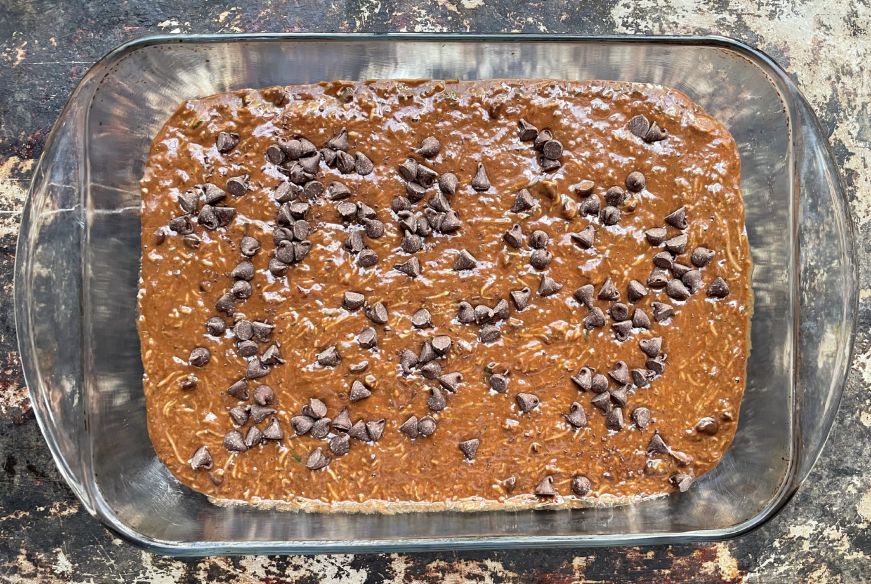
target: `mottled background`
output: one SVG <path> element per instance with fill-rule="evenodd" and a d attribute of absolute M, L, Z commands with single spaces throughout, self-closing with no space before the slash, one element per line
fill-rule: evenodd
<path fill-rule="evenodd" d="M 427 582 L 579 581 L 666 582 L 861 582 L 871 580 L 871 381 L 871 173 L 871 0 L 677 0 L 669 3 L 651 0 L 532 2 L 501 0 L 298 0 L 291 2 L 124 1 L 92 2 L 0 0 L 0 286 L 0 465 L 0 582 L 256 582 L 315 581 L 344 582 L 410 581 Z M 253 557 L 176 560 L 152 556 L 116 538 L 82 510 L 56 470 L 30 409 L 19 365 L 12 307 L 12 273 L 18 224 L 31 174 L 49 129 L 76 83 L 95 60 L 119 43 L 148 33 L 235 32 L 244 31 L 459 31 L 498 32 L 719 34 L 735 37 L 765 50 L 789 71 L 816 110 L 828 134 L 850 198 L 862 268 L 861 306 L 856 356 L 833 432 L 821 459 L 802 488 L 777 518 L 750 534 L 728 542 L 697 545 L 577 550 L 288 557 Z"/>

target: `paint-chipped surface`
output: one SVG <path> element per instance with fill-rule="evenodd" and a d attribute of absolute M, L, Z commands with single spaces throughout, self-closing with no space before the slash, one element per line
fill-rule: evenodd
<path fill-rule="evenodd" d="M 85 4 L 52 0 L 35 3 L 0 0 L 0 141 L 0 284 L 4 301 L 0 303 L 0 581 L 43 582 L 499 582 L 534 581 L 549 582 L 866 582 L 871 574 L 871 328 L 871 80 L 871 2 L 867 0 L 677 0 L 661 4 L 653 0 L 585 1 L 413 0 L 402 3 L 384 0 L 299 0 L 288 4 L 268 2 L 138 2 Z M 179 560 L 153 556 L 130 545 L 103 528 L 81 508 L 57 472 L 33 418 L 19 366 L 11 302 L 15 241 L 26 188 L 50 127 L 86 68 L 116 44 L 147 33 L 286 31 L 436 31 L 606 33 L 714 33 L 735 37 L 760 47 L 786 67 L 808 97 L 830 139 L 850 197 L 861 264 L 861 306 L 856 356 L 838 417 L 827 447 L 806 483 L 778 517 L 756 531 L 732 541 L 697 545 L 612 549 L 297 557 L 252 557 Z"/>

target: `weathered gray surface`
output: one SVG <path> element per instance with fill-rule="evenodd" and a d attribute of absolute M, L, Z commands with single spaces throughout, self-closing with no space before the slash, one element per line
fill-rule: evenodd
<path fill-rule="evenodd" d="M 81 4 L 73 2 L 0 0 L 0 284 L 3 290 L 0 319 L 0 580 L 44 582 L 188 581 L 192 582 L 375 581 L 594 581 L 668 582 L 690 579 L 697 582 L 858 582 L 871 580 L 871 440 L 871 261 L 871 86 L 871 7 L 868 0 L 764 0 L 678 0 L 662 6 L 652 0 L 562 2 L 483 0 L 417 0 L 401 3 L 394 0 L 298 0 L 284 7 L 272 2 L 97 2 Z M 851 200 L 862 264 L 862 305 L 856 358 L 838 418 L 824 454 L 805 485 L 777 518 L 753 533 L 727 543 L 632 549 L 569 550 L 454 554 L 221 558 L 183 561 L 154 557 L 122 542 L 83 512 L 55 469 L 29 408 L 18 360 L 11 303 L 14 248 L 20 211 L 34 164 L 53 121 L 86 68 L 113 46 L 133 37 L 155 32 L 323 31 L 389 31 L 561 32 L 587 34 L 624 33 L 713 33 L 736 37 L 764 49 L 789 70 L 813 105 L 831 139 Z"/>

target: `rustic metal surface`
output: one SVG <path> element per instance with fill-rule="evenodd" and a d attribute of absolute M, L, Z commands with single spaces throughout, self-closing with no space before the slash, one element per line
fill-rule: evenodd
<path fill-rule="evenodd" d="M 871 376 L 871 76 L 871 0 L 676 0 L 667 4 L 649 0 L 563 2 L 495 0 L 297 0 L 286 5 L 275 2 L 207 2 L 187 0 L 74 3 L 61 0 L 39 1 L 0 0 L 0 323 L 0 581 L 51 582 L 360 582 L 397 581 L 439 582 L 584 581 L 658 582 L 863 582 L 871 578 Z M 155 557 L 118 539 L 84 512 L 58 474 L 32 415 L 19 365 L 12 310 L 12 273 L 18 224 L 32 170 L 53 121 L 86 68 L 115 45 L 141 35 L 157 32 L 318 31 L 428 31 L 723 34 L 744 40 L 768 52 L 791 73 L 816 110 L 830 138 L 849 193 L 860 253 L 862 294 L 856 356 L 835 427 L 821 459 L 803 487 L 777 518 L 748 535 L 724 543 L 615 549 L 297 557 L 253 557 L 180 560 Z"/>

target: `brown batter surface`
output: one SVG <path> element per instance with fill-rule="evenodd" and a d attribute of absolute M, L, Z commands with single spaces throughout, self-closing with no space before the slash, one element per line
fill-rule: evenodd
<path fill-rule="evenodd" d="M 608 82 L 522 81 L 375 81 L 247 90 L 185 102 L 155 137 L 142 183 L 142 262 L 139 322 L 150 434 L 158 456 L 181 482 L 214 498 L 313 510 L 375 511 L 509 508 L 615 502 L 690 488 L 693 480 L 715 466 L 733 439 L 745 381 L 750 310 L 750 267 L 736 145 L 726 129 L 678 91 L 655 86 Z"/>

